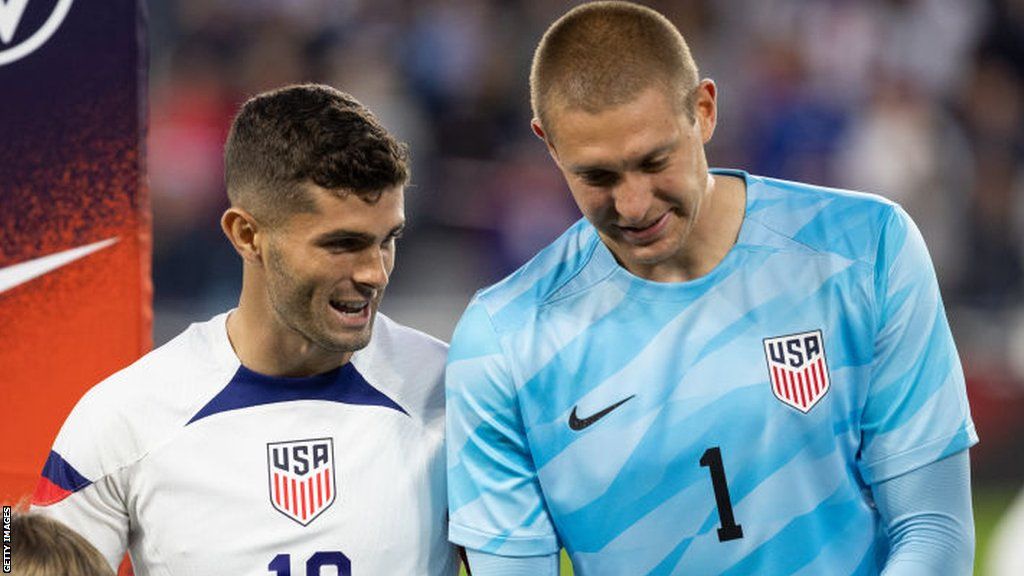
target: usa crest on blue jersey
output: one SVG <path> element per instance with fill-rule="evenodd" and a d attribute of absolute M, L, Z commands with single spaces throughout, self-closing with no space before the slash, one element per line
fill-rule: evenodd
<path fill-rule="evenodd" d="M 772 390 L 775 397 L 784 403 L 804 413 L 809 412 L 828 391 L 830 386 L 829 374 L 825 356 L 823 337 L 821 330 L 763 339 Z"/>
<path fill-rule="evenodd" d="M 332 437 L 271 443 L 267 445 L 270 499 L 274 508 L 286 516 L 304 526 L 308 525 L 334 502 L 336 494 Z"/>

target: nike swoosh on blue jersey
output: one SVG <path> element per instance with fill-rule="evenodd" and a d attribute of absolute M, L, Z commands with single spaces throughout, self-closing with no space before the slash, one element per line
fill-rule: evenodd
<path fill-rule="evenodd" d="M 569 426 L 572 430 L 577 431 L 583 430 L 596 422 L 626 402 L 635 397 L 635 394 L 621 400 L 590 416 L 581 419 L 577 417 L 577 407 L 574 406 L 569 418 Z"/>

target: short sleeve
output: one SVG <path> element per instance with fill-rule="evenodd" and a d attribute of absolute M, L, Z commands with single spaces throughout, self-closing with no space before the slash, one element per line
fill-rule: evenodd
<path fill-rule="evenodd" d="M 559 545 L 543 496 L 529 448 L 516 397 L 515 382 L 509 367 L 511 360 L 503 351 L 500 339 L 484 306 L 475 300 L 465 312 L 453 336 L 446 371 L 446 409 L 450 522 L 449 533 L 451 542 L 473 550 L 510 556 L 537 556 L 557 553 Z"/>
<path fill-rule="evenodd" d="M 861 417 L 861 445 L 859 465 L 865 481 L 872 484 L 897 476 L 970 447 L 979 440 L 970 416 L 962 369 L 945 313 L 933 267 L 921 234 L 907 214 L 898 207 L 893 207 L 882 226 L 875 267 L 876 330 L 869 391 Z"/>
<path fill-rule="evenodd" d="M 97 395 L 90 391 L 78 404 L 65 422 L 44 465 L 38 485 L 32 497 L 32 510 L 61 522 L 80 534 L 100 551 L 115 571 L 127 551 L 129 534 L 129 516 L 124 495 L 123 471 L 115 471 L 108 461 L 116 450 L 111 442 L 102 442 L 103 434 L 99 431 L 106 420 L 98 416 Z M 119 438 L 109 434 L 107 438 Z"/>

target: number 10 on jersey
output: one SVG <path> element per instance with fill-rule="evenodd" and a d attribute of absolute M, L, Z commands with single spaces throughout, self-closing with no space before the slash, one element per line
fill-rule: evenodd
<path fill-rule="evenodd" d="M 319 576 L 323 567 L 334 567 L 338 576 L 351 576 L 351 566 L 350 561 L 343 553 L 336 551 L 316 552 L 306 562 L 305 576 Z M 276 576 L 292 576 L 291 567 L 291 554 L 279 554 L 268 564 L 268 570 L 274 572 Z"/>

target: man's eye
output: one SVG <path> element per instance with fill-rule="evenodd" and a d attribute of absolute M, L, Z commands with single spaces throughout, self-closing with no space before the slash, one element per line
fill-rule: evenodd
<path fill-rule="evenodd" d="M 364 243 L 353 240 L 337 240 L 339 241 L 334 241 L 324 244 L 324 248 L 332 252 L 339 253 L 356 251 L 362 248 Z"/>
<path fill-rule="evenodd" d="M 605 187 L 613 185 L 617 182 L 618 178 L 616 174 L 612 172 L 602 171 L 595 171 L 593 172 L 586 172 L 581 175 L 582 180 L 587 184 L 592 186 Z"/>
<path fill-rule="evenodd" d="M 646 161 L 641 165 L 641 169 L 646 172 L 658 172 L 662 170 L 667 166 L 668 162 L 667 158 L 661 158 L 653 160 Z"/>

